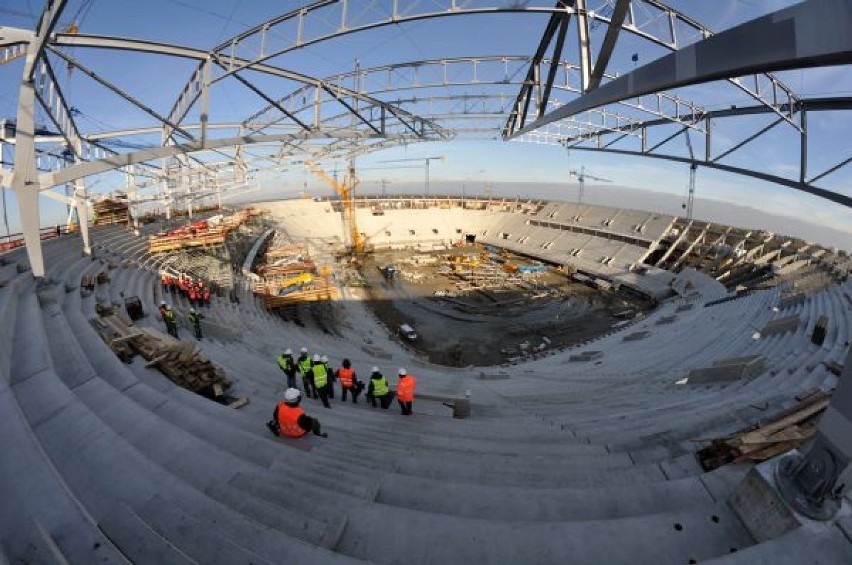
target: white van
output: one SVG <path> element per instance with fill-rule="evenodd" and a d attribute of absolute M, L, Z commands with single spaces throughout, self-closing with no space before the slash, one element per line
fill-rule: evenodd
<path fill-rule="evenodd" d="M 418 335 L 414 329 L 410 325 L 406 324 L 401 324 L 398 330 L 400 335 L 407 340 L 411 342 L 416 341 L 418 337 Z"/>

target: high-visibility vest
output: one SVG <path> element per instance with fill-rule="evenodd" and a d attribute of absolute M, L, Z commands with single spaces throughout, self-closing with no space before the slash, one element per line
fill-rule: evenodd
<path fill-rule="evenodd" d="M 292 358 L 282 353 L 277 359 L 277 363 L 279 367 L 282 371 L 287 372 L 292 366 Z"/>
<path fill-rule="evenodd" d="M 174 322 L 175 320 L 175 314 L 173 310 L 165 310 L 163 314 L 163 317 L 166 322 Z"/>
<path fill-rule="evenodd" d="M 312 366 L 313 375 L 314 381 L 314 385 L 319 388 L 326 386 L 328 379 L 328 374 L 326 368 L 324 364 L 319 362 Z"/>
<path fill-rule="evenodd" d="M 187 316 L 188 320 L 194 325 L 196 325 L 200 322 L 200 318 L 198 313 L 196 313 L 190 312 Z"/>
<path fill-rule="evenodd" d="M 410 402 L 414 400 L 414 392 L 416 385 L 416 380 L 413 376 L 410 375 L 400 378 L 397 387 L 397 395 L 398 399 L 404 402 Z"/>
<path fill-rule="evenodd" d="M 377 378 L 371 378 L 373 386 L 373 396 L 378 397 L 387 395 L 389 391 L 388 383 L 384 376 L 381 376 Z"/>
<path fill-rule="evenodd" d="M 305 435 L 306 431 L 297 424 L 300 416 L 304 415 L 304 410 L 300 407 L 292 407 L 283 402 L 279 402 L 277 406 L 278 414 L 278 422 L 280 430 L 280 435 L 284 435 L 290 437 L 299 437 Z"/>
<path fill-rule="evenodd" d="M 311 368 L 311 359 L 306 355 L 299 358 L 298 362 L 298 366 L 300 370 L 303 374 L 307 374 L 307 373 Z"/>
<path fill-rule="evenodd" d="M 350 388 L 354 385 L 353 381 L 354 371 L 350 368 L 340 368 L 338 371 L 338 377 L 340 381 L 342 387 L 346 388 Z"/>

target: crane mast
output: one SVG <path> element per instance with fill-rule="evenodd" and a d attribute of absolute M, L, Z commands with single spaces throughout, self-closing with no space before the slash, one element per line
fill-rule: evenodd
<path fill-rule="evenodd" d="M 344 231 L 349 235 L 349 248 L 351 253 L 356 254 L 362 253 L 364 249 L 364 242 L 357 225 L 354 198 L 354 194 L 359 182 L 356 177 L 354 163 L 350 160 L 346 174 L 342 182 L 331 177 L 314 162 L 308 161 L 304 164 L 310 172 L 328 184 L 339 196 L 343 205 Z"/>

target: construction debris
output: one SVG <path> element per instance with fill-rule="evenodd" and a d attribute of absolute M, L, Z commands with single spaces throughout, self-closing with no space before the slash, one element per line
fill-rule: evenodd
<path fill-rule="evenodd" d="M 817 419 L 830 402 L 830 396 L 822 391 L 815 391 L 802 399 L 795 407 L 779 414 L 765 423 L 743 429 L 725 437 L 712 439 L 710 445 L 700 450 L 696 454 L 699 462 L 705 471 L 709 471 L 732 462 L 752 461 L 760 462 L 790 450 L 796 448 L 813 436 L 817 428 Z"/>
<path fill-rule="evenodd" d="M 205 247 L 224 244 L 229 234 L 258 213 L 251 208 L 246 208 L 228 217 L 214 216 L 205 220 L 190 223 L 174 230 L 149 237 L 148 246 L 149 253 L 158 253 L 176 251 L 182 249 L 198 247 Z"/>
<path fill-rule="evenodd" d="M 285 307 L 305 302 L 335 300 L 339 298 L 339 291 L 330 278 L 331 272 L 327 266 L 319 268 L 311 258 L 307 245 L 294 245 L 283 234 L 276 232 L 272 236 L 264 253 L 258 260 L 258 265 L 255 270 L 258 276 L 252 286 L 253 293 L 262 299 L 267 310 Z"/>
<path fill-rule="evenodd" d="M 103 308 L 101 317 L 92 320 L 92 324 L 104 340 L 123 362 L 130 362 L 136 353 L 148 361 L 146 367 L 155 367 L 173 382 L 181 387 L 226 405 L 237 408 L 249 402 L 247 398 L 235 398 L 226 394 L 233 383 L 227 377 L 222 369 L 201 355 L 197 344 L 193 342 L 182 342 L 154 329 L 136 327 L 128 320 L 114 313 L 113 309 Z"/>

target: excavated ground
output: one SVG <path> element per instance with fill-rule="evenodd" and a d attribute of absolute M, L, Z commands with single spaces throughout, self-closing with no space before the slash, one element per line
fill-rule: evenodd
<path fill-rule="evenodd" d="M 650 301 L 616 292 L 600 292 L 585 285 L 572 282 L 563 274 L 552 271 L 523 277 L 528 288 L 510 287 L 503 289 L 469 292 L 451 296 L 440 296 L 456 288 L 451 278 L 438 273 L 440 262 L 436 265 L 405 265 L 405 261 L 413 255 L 410 251 L 381 251 L 364 258 L 360 271 L 366 282 L 367 305 L 397 339 L 402 339 L 397 333 L 400 324 L 406 323 L 414 327 L 420 337 L 411 346 L 428 358 L 431 363 L 452 366 L 486 366 L 499 364 L 544 345 L 546 349 L 576 344 L 606 332 L 623 319 L 614 314 L 628 310 L 644 313 L 653 306 Z M 395 264 L 411 276 L 398 275 L 391 284 L 385 281 L 378 267 L 389 264 Z M 479 253 L 482 248 L 472 247 L 453 251 L 457 253 Z M 511 262 L 517 264 L 531 263 L 520 258 L 510 257 Z M 439 257 L 447 251 L 417 254 Z"/>

